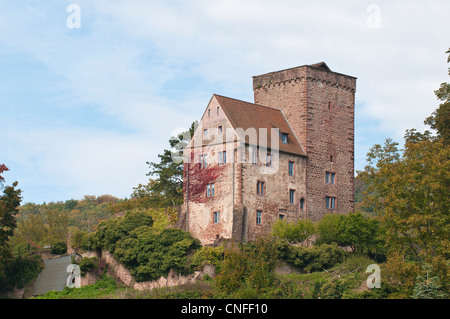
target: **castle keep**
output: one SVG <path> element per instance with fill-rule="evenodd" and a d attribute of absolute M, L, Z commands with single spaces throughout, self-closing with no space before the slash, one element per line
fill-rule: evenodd
<path fill-rule="evenodd" d="M 347 213 L 354 210 L 354 115 L 356 78 L 334 72 L 324 62 L 265 74 L 253 77 L 254 104 L 218 95 L 213 95 L 190 142 L 184 150 L 184 207 L 186 228 L 204 244 L 211 244 L 219 238 L 231 238 L 245 242 L 260 234 L 269 232 L 272 224 L 279 219 L 293 221 L 302 218 L 317 220 L 329 213 Z"/>

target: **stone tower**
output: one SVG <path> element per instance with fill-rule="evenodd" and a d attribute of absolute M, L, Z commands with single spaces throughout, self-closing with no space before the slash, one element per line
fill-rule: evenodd
<path fill-rule="evenodd" d="M 324 62 L 312 65 L 307 65 L 261 75 L 253 77 L 254 103 L 281 109 L 295 134 L 306 152 L 307 157 L 306 170 L 306 209 L 307 217 L 313 220 L 318 220 L 328 213 L 347 213 L 354 210 L 354 117 L 356 82 L 356 78 L 331 71 Z"/>

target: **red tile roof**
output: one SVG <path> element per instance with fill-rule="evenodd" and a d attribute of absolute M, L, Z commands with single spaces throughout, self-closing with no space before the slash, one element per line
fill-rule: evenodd
<path fill-rule="evenodd" d="M 295 135 L 281 110 L 265 106 L 255 104 L 214 94 L 214 95 L 231 123 L 235 129 L 241 128 L 245 131 L 248 129 L 255 128 L 256 130 L 259 146 L 271 148 L 272 129 L 278 129 L 280 133 L 278 137 L 279 146 L 279 150 L 283 152 L 294 154 L 302 156 L 306 156 L 306 154 Z M 263 138 L 260 142 L 260 129 L 266 129 L 267 135 L 267 139 Z M 287 133 L 287 144 L 282 143 L 281 138 L 281 133 Z M 245 136 L 246 143 L 250 143 L 248 136 Z"/>

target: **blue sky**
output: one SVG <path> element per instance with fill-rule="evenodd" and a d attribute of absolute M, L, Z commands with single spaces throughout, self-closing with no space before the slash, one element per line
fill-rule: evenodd
<path fill-rule="evenodd" d="M 0 163 L 5 163 L 11 170 L 5 174 L 7 185 L 17 180 L 23 192 L 24 202 L 64 201 L 72 198 L 80 199 L 85 195 L 109 194 L 123 198 L 131 194 L 132 188 L 147 181 L 148 161 L 155 161 L 173 133 L 200 118 L 213 93 L 253 102 L 252 76 L 295 66 L 325 61 L 332 70 L 357 77 L 356 111 L 355 168 L 362 169 L 365 164 L 365 156 L 370 147 L 391 137 L 400 142 L 407 128 L 424 129 L 423 121 L 439 105 L 433 92 L 443 82 L 448 80 L 445 50 L 449 49 L 450 1 L 373 1 L 223 0 L 156 1 L 134 0 L 120 1 L 94 0 L 28 0 L 14 1 L 0 0 Z M 71 14 L 67 9 L 72 3 L 80 7 L 80 28 L 69 28 L 67 22 Z"/>

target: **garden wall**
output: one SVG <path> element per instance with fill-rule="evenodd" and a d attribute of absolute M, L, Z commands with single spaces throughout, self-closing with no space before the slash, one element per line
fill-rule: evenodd
<path fill-rule="evenodd" d="M 210 265 L 205 265 L 201 271 L 196 271 L 192 274 L 184 276 L 172 270 L 171 269 L 167 277 L 161 276 L 158 280 L 142 282 L 136 282 L 134 277 L 131 274 L 128 269 L 115 259 L 111 253 L 107 251 L 101 251 L 99 252 L 92 251 L 88 252 L 83 252 L 81 255 L 89 258 L 96 257 L 104 260 L 119 279 L 127 286 L 134 289 L 142 291 L 143 290 L 150 290 L 154 288 L 172 287 L 189 283 L 194 283 L 203 279 L 206 274 L 211 277 L 215 277 L 215 267 Z M 90 280 L 85 280 L 82 284 L 85 282 L 89 285 Z"/>

